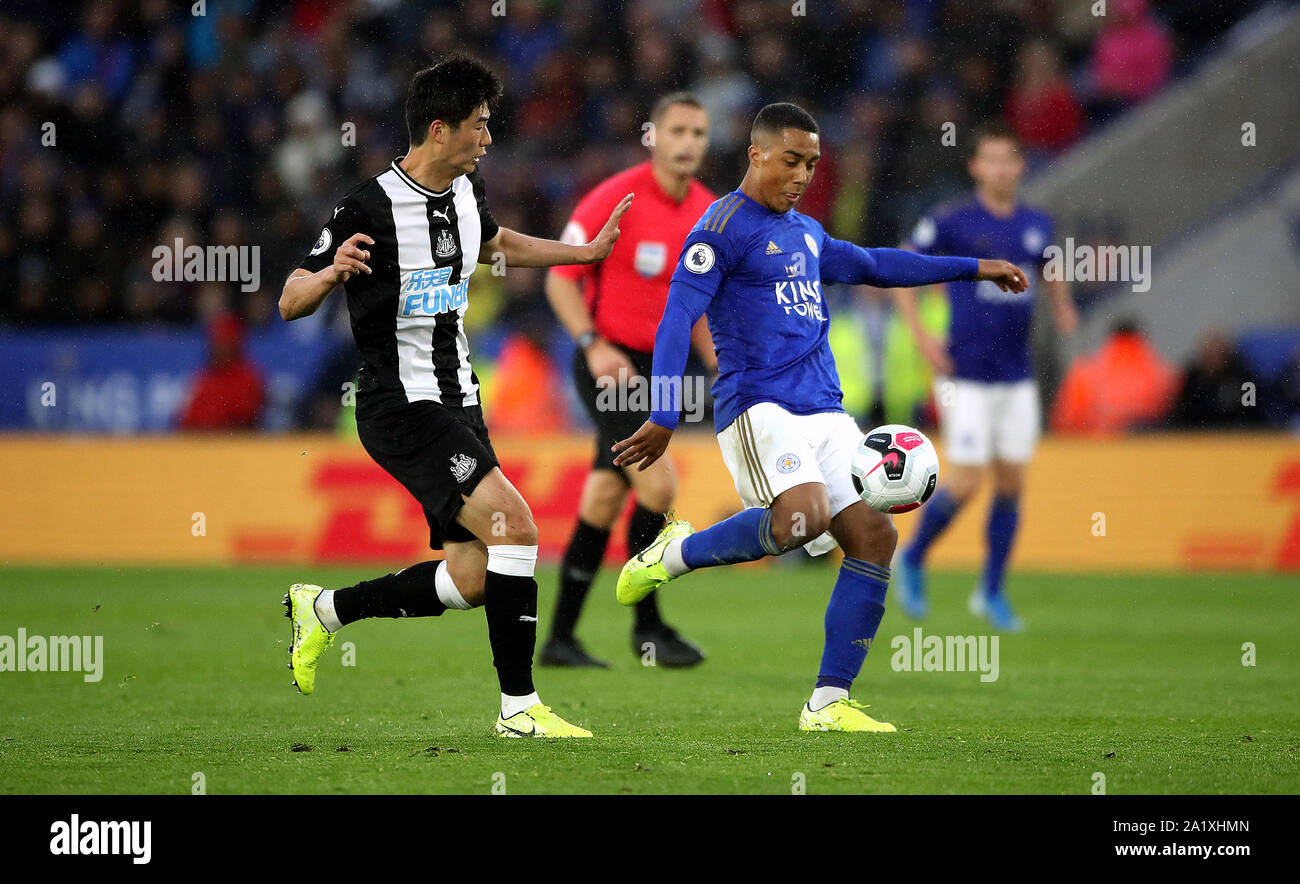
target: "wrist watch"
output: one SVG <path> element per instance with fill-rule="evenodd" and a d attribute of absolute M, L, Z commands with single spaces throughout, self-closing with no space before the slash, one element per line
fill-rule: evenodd
<path fill-rule="evenodd" d="M 577 336 L 574 340 L 578 349 L 584 351 L 591 346 L 597 341 L 598 336 L 595 330 L 590 329 Z"/>

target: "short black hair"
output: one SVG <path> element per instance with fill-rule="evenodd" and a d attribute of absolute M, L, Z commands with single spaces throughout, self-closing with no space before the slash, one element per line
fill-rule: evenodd
<path fill-rule="evenodd" d="M 992 140 L 1002 140 L 1009 141 L 1019 149 L 1020 145 L 1019 139 L 1014 130 L 1002 120 L 994 120 L 980 125 L 973 130 L 969 144 L 969 156 L 974 157 L 983 143 Z"/>
<path fill-rule="evenodd" d="M 468 55 L 458 53 L 450 56 L 435 65 L 416 72 L 410 82 L 405 109 L 407 125 L 411 146 L 423 144 L 432 121 L 442 120 L 454 129 L 476 109 L 486 103 L 491 109 L 503 95 L 503 87 L 498 77 L 482 62 Z"/>
<path fill-rule="evenodd" d="M 651 110 L 649 119 L 653 122 L 658 122 L 669 108 L 680 105 L 684 105 L 703 110 L 703 106 L 697 97 L 689 91 L 677 91 L 662 96 L 655 102 Z"/>
<path fill-rule="evenodd" d="M 755 118 L 751 130 L 751 142 L 760 133 L 779 135 L 784 128 L 791 128 L 815 134 L 819 133 L 819 127 L 811 115 L 800 107 L 792 103 L 772 103 L 762 108 Z"/>

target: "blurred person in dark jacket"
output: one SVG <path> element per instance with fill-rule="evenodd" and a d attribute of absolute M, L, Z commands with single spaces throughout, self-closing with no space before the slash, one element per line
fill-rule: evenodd
<path fill-rule="evenodd" d="M 1195 355 L 1185 368 L 1181 392 L 1170 415 L 1170 424 L 1176 427 L 1191 429 L 1233 428 L 1259 426 L 1264 422 L 1264 411 L 1258 404 L 1260 380 L 1246 365 L 1232 340 L 1221 330 L 1209 330 L 1202 336 Z"/>

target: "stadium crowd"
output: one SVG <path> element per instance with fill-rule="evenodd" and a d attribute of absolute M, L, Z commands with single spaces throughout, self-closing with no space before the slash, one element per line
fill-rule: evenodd
<path fill-rule="evenodd" d="M 575 201 L 594 183 L 644 157 L 642 121 L 657 94 L 692 89 L 711 113 L 713 145 L 701 179 L 719 194 L 733 188 L 743 168 L 749 118 L 769 100 L 794 100 L 819 118 L 827 150 L 800 210 L 821 220 L 833 235 L 869 245 L 893 245 L 926 209 L 969 188 L 962 155 L 933 137 L 945 121 L 963 128 L 1000 116 L 1015 129 L 1034 165 L 1045 162 L 1127 107 L 1154 94 L 1216 36 L 1260 4 L 1254 0 L 1113 0 L 1107 16 L 1092 15 L 1089 3 L 1046 0 L 842 0 L 793 4 L 787 0 L 525 0 L 403 3 L 392 0 L 207 0 L 204 16 L 166 0 L 7 0 L 0 19 L 0 254 L 0 322 L 13 326 L 208 326 L 223 340 L 239 340 L 229 316 L 249 329 L 279 321 L 274 307 L 283 277 L 298 264 L 344 187 L 382 169 L 407 146 L 401 103 L 410 73 L 451 50 L 470 49 L 490 62 L 506 83 L 506 97 L 492 119 L 496 141 L 483 166 L 493 211 L 502 225 L 558 236 Z M 484 369 L 535 380 L 555 368 L 547 346 L 556 333 L 537 272 L 513 271 L 501 278 L 479 273 L 467 322 Z M 154 249 L 179 239 L 186 244 L 260 245 L 260 286 L 250 292 L 231 282 L 156 281 Z M 337 378 L 349 375 L 346 313 L 336 301 L 314 328 L 339 357 L 328 360 L 322 398 L 301 410 L 304 425 L 325 425 Z M 519 425 L 557 419 L 555 409 L 537 409 L 525 389 L 519 396 Z"/>

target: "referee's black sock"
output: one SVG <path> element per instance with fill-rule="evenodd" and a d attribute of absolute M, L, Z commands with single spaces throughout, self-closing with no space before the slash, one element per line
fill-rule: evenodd
<path fill-rule="evenodd" d="M 538 590 L 533 574 L 537 552 L 537 546 L 489 546 L 487 568 L 484 585 L 484 604 L 494 665 L 497 670 L 501 693 L 510 697 L 523 697 L 534 693 L 532 662 L 536 639 Z"/>
<path fill-rule="evenodd" d="M 447 607 L 440 599 L 436 590 L 435 577 L 440 562 L 427 560 L 400 571 L 333 592 L 334 609 L 340 623 L 344 625 L 357 620 L 378 617 L 394 618 L 436 616 L 441 615 Z"/>
<path fill-rule="evenodd" d="M 629 558 L 638 554 L 651 544 L 667 522 L 665 515 L 644 507 L 638 501 L 628 521 L 627 540 Z M 658 608 L 657 593 L 652 593 L 635 605 L 634 631 L 645 632 L 664 625 Z"/>
<path fill-rule="evenodd" d="M 556 604 L 550 634 L 551 639 L 571 640 L 588 592 L 603 560 L 610 536 L 610 530 L 596 527 L 579 518 L 561 563 L 559 593 Z"/>

